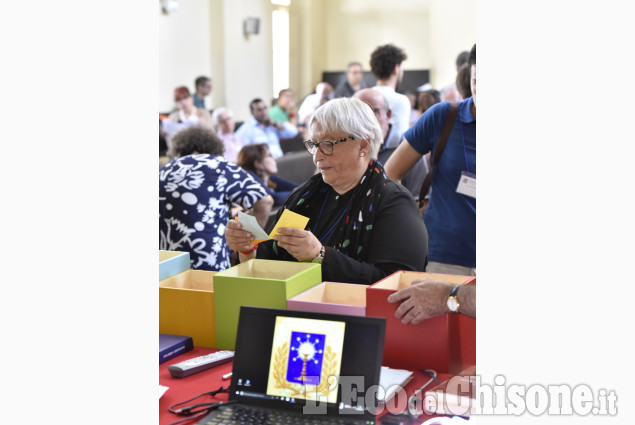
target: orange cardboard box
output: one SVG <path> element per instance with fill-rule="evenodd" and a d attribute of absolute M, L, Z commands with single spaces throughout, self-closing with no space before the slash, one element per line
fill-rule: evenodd
<path fill-rule="evenodd" d="M 387 319 L 384 349 L 383 365 L 393 368 L 413 370 L 432 369 L 439 373 L 447 373 L 454 374 L 476 363 L 476 336 L 475 319 L 459 314 L 446 314 L 430 318 L 416 325 L 405 325 L 393 315 L 400 303 L 389 303 L 386 298 L 393 293 L 410 286 L 413 280 L 426 277 L 438 279 L 454 284 L 475 284 L 477 278 L 469 276 L 400 271 L 392 274 L 368 287 L 366 295 L 366 315 L 370 317 L 382 317 Z"/>

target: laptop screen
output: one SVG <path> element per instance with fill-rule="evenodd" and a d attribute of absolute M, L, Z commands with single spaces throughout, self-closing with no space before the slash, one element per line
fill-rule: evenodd
<path fill-rule="evenodd" d="M 367 402 L 374 402 L 374 391 L 379 381 L 384 341 L 385 319 L 249 307 L 242 306 L 240 312 L 230 393 L 230 399 L 254 405 L 280 408 L 310 413 L 346 414 L 361 419 L 375 418 L 365 407 Z"/>

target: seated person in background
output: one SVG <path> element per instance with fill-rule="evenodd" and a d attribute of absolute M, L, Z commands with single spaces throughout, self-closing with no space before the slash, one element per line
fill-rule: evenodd
<path fill-rule="evenodd" d="M 302 103 L 298 111 L 299 123 L 306 125 L 310 119 L 315 110 L 328 101 L 333 98 L 334 90 L 332 86 L 327 82 L 321 82 L 316 85 L 315 93 L 309 94 Z"/>
<path fill-rule="evenodd" d="M 237 162 L 238 154 L 243 145 L 242 141 L 234 134 L 235 126 L 235 122 L 233 118 L 233 112 L 228 108 L 224 107 L 220 107 L 215 109 L 212 115 L 212 123 L 216 131 L 217 136 L 223 141 L 225 149 L 225 158 L 229 161 L 235 163 Z"/>
<path fill-rule="evenodd" d="M 357 91 L 363 88 L 369 87 L 363 77 L 363 70 L 361 62 L 350 62 L 347 66 L 345 76 L 347 78 L 338 85 L 334 93 L 334 98 L 345 97 L 351 97 Z"/>
<path fill-rule="evenodd" d="M 410 127 L 419 117 L 420 113 L 417 107 L 418 105 L 418 98 L 416 94 L 408 90 L 405 94 L 408 99 L 410 100 L 411 108 L 411 113 L 409 123 Z"/>
<path fill-rule="evenodd" d="M 294 94 L 291 89 L 284 89 L 279 92 L 279 95 L 271 109 L 269 111 L 269 116 L 277 123 L 289 122 L 294 125 L 297 125 L 297 119 L 295 111 L 295 103 Z"/>
<path fill-rule="evenodd" d="M 174 98 L 178 109 L 169 114 L 168 121 L 174 123 L 184 123 L 199 124 L 211 128 L 211 118 L 210 113 L 206 110 L 201 108 L 197 108 L 194 106 L 193 99 L 188 88 L 184 86 L 175 88 L 174 93 Z"/>
<path fill-rule="evenodd" d="M 442 102 L 444 101 L 457 102 L 464 100 L 459 92 L 455 83 L 453 83 L 443 88 L 440 92 L 440 100 L 438 100 Z"/>
<path fill-rule="evenodd" d="M 159 166 L 165 165 L 170 159 L 167 153 L 168 150 L 167 143 L 165 136 L 165 132 L 163 131 L 161 121 L 159 121 L 159 137 L 160 141 L 159 156 Z"/>
<path fill-rule="evenodd" d="M 372 110 L 360 99 L 340 98 L 329 101 L 318 109 L 310 121 L 308 129 L 311 139 L 304 142 L 320 172 L 292 192 L 283 207 L 310 218 L 306 230 L 291 228 L 280 228 L 274 239 L 259 243 L 256 249 L 252 248 L 253 235 L 243 229 L 239 222 L 229 220 L 225 232 L 226 240 L 231 249 L 238 251 L 240 262 L 255 258 L 322 263 L 322 279 L 326 281 L 346 282 L 369 285 L 396 271 L 403 270 L 422 271 L 427 253 L 427 239 L 420 213 L 410 193 L 402 186 L 387 178 L 380 163 L 376 161 L 378 149 L 383 139 L 381 128 Z M 282 207 L 277 217 L 283 213 Z"/>
<path fill-rule="evenodd" d="M 188 88 L 184 86 L 174 89 L 174 99 L 176 103 L 177 109 L 169 114 L 168 118 L 162 122 L 168 147 L 170 146 L 172 136 L 184 128 L 194 125 L 199 125 L 212 128 L 211 115 L 207 110 L 194 107 L 193 99 Z"/>
<path fill-rule="evenodd" d="M 270 153 L 266 144 L 256 144 L 243 147 L 238 156 L 237 164 L 250 174 L 253 178 L 264 186 L 267 193 L 273 197 L 274 201 L 274 206 L 280 206 L 285 202 L 291 192 L 298 184 L 287 180 L 276 175 L 278 171 L 276 161 Z"/>
<path fill-rule="evenodd" d="M 438 91 L 432 89 L 426 91 L 420 92 L 418 96 L 418 109 L 420 116 L 428 109 L 433 105 L 440 102 L 440 95 Z"/>
<path fill-rule="evenodd" d="M 198 126 L 192 126 L 177 133 L 174 137 L 171 149 L 174 159 L 159 169 L 159 250 L 189 251 L 192 269 L 219 271 L 230 267 L 230 251 L 224 238 L 225 224 L 230 217 L 230 206 L 236 204 L 247 210 L 252 209 L 260 225 L 264 226 L 271 211 L 273 200 L 266 192 L 263 186 L 257 182 L 246 172 L 236 165 L 223 158 L 223 144 L 210 129 Z"/>
<path fill-rule="evenodd" d="M 240 138 L 244 145 L 263 143 L 267 144 L 274 158 L 282 157 L 283 153 L 280 143 L 280 139 L 289 139 L 295 137 L 298 133 L 298 129 L 289 122 L 275 123 L 268 114 L 268 109 L 267 105 L 262 99 L 256 98 L 250 102 L 250 109 L 252 114 L 252 118 L 246 121 L 236 132 L 236 137 Z"/>
<path fill-rule="evenodd" d="M 473 318 L 476 318 L 476 285 L 455 285 L 439 280 L 428 278 L 412 280 L 411 286 L 389 295 L 387 299 L 390 303 L 401 302 L 395 313 L 395 317 L 402 319 L 402 323 L 406 324 L 411 323 L 415 325 L 430 317 L 446 313 L 461 313 Z M 455 300 L 449 299 L 455 296 Z M 452 290 L 456 291 L 453 295 Z"/>
<path fill-rule="evenodd" d="M 210 95 L 212 88 L 212 82 L 210 78 L 206 76 L 200 76 L 195 79 L 195 92 L 193 96 L 193 103 L 197 108 L 206 109 L 205 100 L 206 96 Z"/>
<path fill-rule="evenodd" d="M 472 96 L 470 83 L 471 77 L 471 70 L 470 65 L 466 63 L 460 67 L 457 73 L 456 80 L 456 86 L 462 99 L 466 99 Z"/>
<path fill-rule="evenodd" d="M 379 149 L 378 155 L 378 159 L 382 164 L 386 163 L 388 159 L 403 140 L 403 134 L 399 131 L 398 127 L 390 123 L 390 119 L 392 111 L 388 108 L 388 103 L 385 97 L 381 92 L 374 89 L 367 88 L 357 92 L 352 96 L 361 100 L 369 105 L 373 111 L 381 127 L 383 138 L 383 143 Z M 401 180 L 401 184 L 409 190 L 416 200 L 420 192 L 421 186 L 429 170 L 426 158 L 422 158 Z"/>

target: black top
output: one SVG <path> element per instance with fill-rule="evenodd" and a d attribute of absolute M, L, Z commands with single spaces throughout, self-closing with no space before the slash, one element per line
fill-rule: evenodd
<path fill-rule="evenodd" d="M 338 232 L 338 221 L 344 220 L 351 205 L 350 201 L 356 189 L 339 196 L 333 189 L 329 189 L 321 202 L 317 202 L 308 215 L 310 219 L 306 229 L 311 230 L 326 248 L 322 269 L 322 281 L 344 282 L 362 284 L 372 284 L 399 270 L 416 271 L 423 271 L 427 260 L 428 237 L 421 215 L 410 192 L 398 183 L 388 179 L 386 184 L 377 188 L 381 195 L 374 208 L 376 214 L 368 247 L 360 261 L 350 258 L 333 247 Z M 270 240 L 259 244 L 256 258 L 293 261 L 298 261 L 278 245 L 274 250 L 274 241 Z M 295 190 L 302 191 L 308 186 L 309 181 Z M 280 208 L 274 223 L 276 223 L 284 208 Z M 268 234 L 272 229 L 273 225 L 266 230 Z"/>
<path fill-rule="evenodd" d="M 356 90 L 349 84 L 347 80 L 342 81 L 336 88 L 334 94 L 333 98 L 346 97 L 351 97 L 355 94 Z M 364 79 L 362 80 L 361 89 L 368 88 L 369 86 Z"/>

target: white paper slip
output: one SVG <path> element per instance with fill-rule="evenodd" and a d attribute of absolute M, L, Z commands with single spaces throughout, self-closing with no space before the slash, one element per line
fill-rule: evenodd
<path fill-rule="evenodd" d="M 238 220 L 241 224 L 243 229 L 253 234 L 256 240 L 264 240 L 269 239 L 269 237 L 260 226 L 257 221 L 255 217 L 244 213 L 238 210 Z"/>
<path fill-rule="evenodd" d="M 159 400 L 169 388 L 170 387 L 164 387 L 166 386 L 159 385 Z"/>
<path fill-rule="evenodd" d="M 379 402 L 384 403 L 390 400 L 402 388 L 412 379 L 413 375 L 412 371 L 397 369 L 392 369 L 385 366 L 381 366 L 379 385 L 384 391 L 378 391 L 377 396 Z M 382 393 L 384 397 L 381 397 Z"/>

